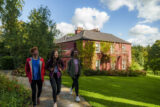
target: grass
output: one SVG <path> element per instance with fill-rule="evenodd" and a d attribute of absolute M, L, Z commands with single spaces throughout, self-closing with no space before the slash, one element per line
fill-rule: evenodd
<path fill-rule="evenodd" d="M 30 98 L 31 100 L 31 92 L 29 90 L 25 89 L 23 85 L 17 84 L 19 83 L 15 80 L 11 81 L 6 77 L 5 76 L 0 74 L 0 107 L 29 107 L 29 106 L 31 103 Z"/>
<path fill-rule="evenodd" d="M 80 93 L 92 106 L 97 107 L 160 107 L 160 76 L 156 76 L 148 75 L 150 76 L 142 77 L 125 77 L 105 76 L 100 76 L 80 77 L 79 81 Z M 69 76 L 63 76 L 62 81 L 65 86 L 71 87 L 72 81 Z"/>

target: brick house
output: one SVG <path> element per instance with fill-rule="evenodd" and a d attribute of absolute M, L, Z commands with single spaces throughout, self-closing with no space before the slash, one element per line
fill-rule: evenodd
<path fill-rule="evenodd" d="M 83 30 L 83 28 L 79 28 L 79 26 L 76 31 L 75 29 L 75 36 L 67 36 L 67 35 L 62 37 L 62 38 L 55 40 L 55 42 L 62 50 L 62 59 L 64 62 L 66 68 L 67 64 L 67 63 L 70 58 L 70 54 L 73 49 L 76 49 L 76 41 L 78 40 L 82 40 L 84 45 L 85 45 L 86 41 L 94 41 L 95 45 L 95 51 L 94 60 L 92 64 L 92 69 L 107 70 L 114 69 L 123 70 L 127 70 L 131 63 L 131 43 L 130 43 L 115 36 L 111 34 L 101 32 L 96 29 L 90 30 Z M 100 43 L 103 42 L 107 42 L 112 43 L 112 44 L 108 53 L 111 55 L 109 56 L 113 56 L 115 57 L 115 61 L 114 62 L 110 60 L 110 61 L 101 63 L 101 59 L 102 57 L 100 47 L 101 47 Z"/>

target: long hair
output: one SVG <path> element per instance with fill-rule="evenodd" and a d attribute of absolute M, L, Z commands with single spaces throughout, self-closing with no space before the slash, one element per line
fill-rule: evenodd
<path fill-rule="evenodd" d="M 54 55 L 56 51 L 58 52 L 58 50 L 54 50 L 51 52 L 51 53 L 50 57 L 46 65 L 46 69 L 50 69 L 48 68 L 53 67 L 57 65 L 58 65 L 62 67 L 64 66 L 62 61 L 60 57 L 58 55 L 58 59 L 57 57 L 56 59 Z"/>
<path fill-rule="evenodd" d="M 56 51 L 59 52 L 57 51 L 59 50 L 53 50 L 51 53 L 50 59 L 49 59 L 52 64 L 54 63 L 54 64 L 58 62 L 60 58 L 59 57 L 58 55 L 58 59 L 57 57 L 56 59 L 54 55 Z"/>
<path fill-rule="evenodd" d="M 74 48 L 71 52 L 70 56 L 73 57 L 74 57 L 75 52 L 79 52 L 75 49 Z"/>

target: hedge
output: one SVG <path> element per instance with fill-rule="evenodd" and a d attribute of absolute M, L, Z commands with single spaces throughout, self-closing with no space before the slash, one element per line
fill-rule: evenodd
<path fill-rule="evenodd" d="M 11 56 L 2 56 L 0 59 L 0 69 L 9 70 L 14 69 L 13 57 Z"/>

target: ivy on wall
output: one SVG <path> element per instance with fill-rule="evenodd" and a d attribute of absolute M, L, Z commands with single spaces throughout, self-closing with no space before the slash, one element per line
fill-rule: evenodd
<path fill-rule="evenodd" d="M 107 62 L 109 61 L 111 56 L 110 57 L 110 53 L 109 55 L 110 48 L 113 43 L 107 42 L 101 42 L 100 44 L 100 48 L 102 56 L 101 61 L 102 63 Z"/>
<path fill-rule="evenodd" d="M 85 45 L 83 47 L 83 40 L 79 40 L 77 41 L 76 42 L 77 49 L 79 53 L 79 55 L 78 56 L 81 61 L 82 65 L 84 69 L 91 69 L 92 67 L 92 61 L 95 51 L 95 42 L 93 41 L 85 41 Z"/>

